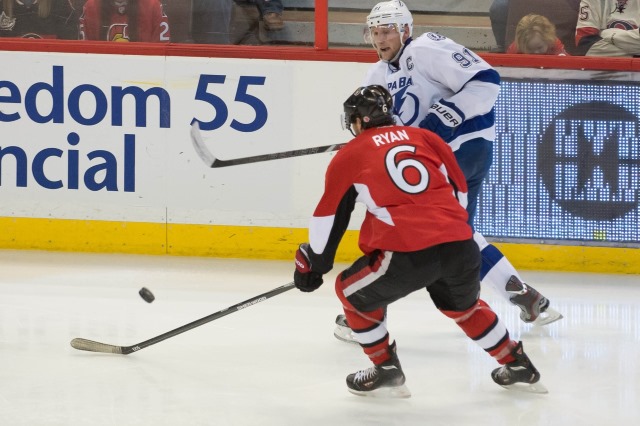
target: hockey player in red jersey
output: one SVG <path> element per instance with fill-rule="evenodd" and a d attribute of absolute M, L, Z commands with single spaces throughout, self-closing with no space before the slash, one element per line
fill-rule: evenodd
<path fill-rule="evenodd" d="M 404 125 L 423 128 L 435 132 L 449 144 L 467 180 L 469 225 L 473 226 L 483 182 L 488 175 L 493 159 L 493 142 L 495 138 L 495 104 L 499 91 L 500 76 L 488 63 L 465 47 L 440 34 L 429 32 L 413 39 L 413 17 L 404 1 L 392 0 L 378 3 L 367 17 L 368 36 L 380 59 L 370 67 L 362 86 L 378 84 L 387 88 L 394 98 L 395 115 Z M 562 318 L 561 314 L 550 306 L 550 300 L 524 281 L 516 269 L 498 248 L 476 230 L 473 236 L 481 251 L 481 283 L 491 287 L 506 300 L 519 308 L 522 321 L 539 325 L 549 324 Z M 340 340 L 354 343 L 353 334 L 344 316 L 338 314 L 334 334 Z"/>
<path fill-rule="evenodd" d="M 359 246 L 364 254 L 337 277 L 335 288 L 357 340 L 374 365 L 346 377 L 349 392 L 364 396 L 410 397 L 394 342 L 391 342 L 386 326 L 386 307 L 391 303 L 417 290 L 426 288 L 437 308 L 446 316 L 453 319 L 464 332 L 503 366 L 492 371 L 492 379 L 502 386 L 542 393 L 547 391 L 539 382 L 540 375 L 522 349 L 522 343 L 510 339 L 508 330 L 489 306 L 480 297 L 480 253 L 467 220 L 467 183 L 450 147 L 437 134 L 419 128 L 394 125 L 392 97 L 383 86 L 373 85 L 359 88 L 344 102 L 344 123 L 356 136 L 334 156 L 326 172 L 324 192 L 311 218 L 308 243 L 301 244 L 296 253 L 294 279 L 297 288 L 305 292 L 315 291 L 323 282 L 323 275 L 332 269 L 338 245 L 347 227 L 356 202 L 362 202 L 367 210 L 359 235 Z"/>
<path fill-rule="evenodd" d="M 97 40 L 127 42 L 131 41 L 148 42 L 170 42 L 170 32 L 168 19 L 159 0 L 87 0 L 84 6 L 82 15 L 79 20 L 79 38 L 83 40 Z"/>

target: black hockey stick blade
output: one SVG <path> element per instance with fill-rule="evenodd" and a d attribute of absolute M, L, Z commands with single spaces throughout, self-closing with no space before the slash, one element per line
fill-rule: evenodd
<path fill-rule="evenodd" d="M 142 342 L 129 346 L 120 346 L 102 343 L 82 338 L 74 338 L 70 343 L 73 348 L 79 350 L 94 352 L 127 355 L 145 348 L 215 320 L 227 315 L 252 306 L 291 289 L 295 287 L 294 282 L 291 282 L 254 297 L 197 320 Z"/>
<path fill-rule="evenodd" d="M 336 151 L 342 148 L 346 143 L 307 148 L 276 153 L 272 153 L 226 160 L 222 160 L 214 156 L 204 143 L 198 122 L 194 121 L 191 128 L 191 137 L 193 145 L 196 151 L 205 164 L 211 168 L 218 168 L 281 159 L 315 154 Z"/>

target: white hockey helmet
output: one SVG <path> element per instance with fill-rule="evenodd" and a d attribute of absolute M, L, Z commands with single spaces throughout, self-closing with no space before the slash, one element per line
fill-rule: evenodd
<path fill-rule="evenodd" d="M 409 36 L 412 36 L 413 28 L 413 21 L 411 13 L 405 3 L 399 0 L 392 0 L 378 3 L 373 8 L 367 18 L 367 27 L 369 28 L 386 25 L 395 25 L 398 31 L 402 34 L 406 24 L 409 28 Z"/>

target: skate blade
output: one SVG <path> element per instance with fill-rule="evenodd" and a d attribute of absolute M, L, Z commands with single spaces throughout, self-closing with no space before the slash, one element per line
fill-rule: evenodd
<path fill-rule="evenodd" d="M 563 318 L 563 315 L 553 309 L 549 307 L 544 312 L 539 315 L 537 319 L 533 322 L 534 326 L 542 326 L 550 324 Z"/>
<path fill-rule="evenodd" d="M 525 392 L 529 393 L 544 394 L 548 394 L 548 389 L 544 385 L 539 382 L 531 384 L 525 383 L 517 383 L 510 385 L 499 385 L 511 391 Z"/>
<path fill-rule="evenodd" d="M 392 399 L 390 398 L 407 398 L 411 397 L 411 392 L 405 384 L 400 386 L 388 387 L 384 387 L 376 389 L 372 391 L 359 391 L 352 389 L 348 388 L 349 392 L 355 395 L 367 397 Z"/>
<path fill-rule="evenodd" d="M 334 335 L 337 339 L 347 343 L 356 344 L 354 345 L 358 345 L 360 344 L 356 341 L 350 328 L 344 327 L 337 325 L 334 331 Z"/>

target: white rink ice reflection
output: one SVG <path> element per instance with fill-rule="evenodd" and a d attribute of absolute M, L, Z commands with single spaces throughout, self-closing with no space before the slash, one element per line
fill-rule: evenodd
<path fill-rule="evenodd" d="M 398 351 L 413 397 L 402 401 L 357 397 L 346 391 L 345 376 L 370 364 L 359 348 L 333 338 L 334 319 L 341 309 L 333 290 L 333 280 L 341 265 L 325 277 L 325 286 L 310 295 L 295 289 L 126 356 L 81 352 L 68 345 L 75 336 L 125 346 L 144 341 L 292 281 L 293 262 L 19 251 L 0 251 L 0 425 L 5 426 L 248 425 L 354 426 L 359 425 L 480 425 L 503 426 L 532 425 L 640 425 L 640 276 L 521 271 L 524 279 L 552 300 L 552 305 L 566 317 L 542 329 L 519 322 L 519 311 L 487 288 L 482 297 L 492 305 L 539 369 L 550 394 L 540 395 L 507 391 L 491 382 L 490 371 L 498 365 L 463 334 L 451 320 L 438 313 L 425 292 L 418 292 L 390 306 L 388 319 L 391 336 L 398 341 Z M 143 285 L 155 293 L 156 301 L 149 305 L 137 295 Z"/>

